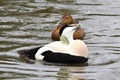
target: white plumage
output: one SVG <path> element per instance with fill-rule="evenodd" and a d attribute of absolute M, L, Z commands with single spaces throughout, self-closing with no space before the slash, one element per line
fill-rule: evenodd
<path fill-rule="evenodd" d="M 42 54 L 44 52 L 49 50 L 53 52 L 60 52 L 61 54 L 65 53 L 63 54 L 68 54 L 76 56 L 80 56 L 83 57 L 88 58 L 88 50 L 86 44 L 81 40 L 77 40 L 79 39 L 75 40 L 73 38 L 73 34 L 76 29 L 80 27 L 81 24 L 78 24 L 74 25 L 74 27 L 69 27 L 69 26 L 64 29 L 61 35 L 60 40 L 61 41 L 58 41 L 52 42 L 46 45 L 39 49 L 35 55 L 35 58 L 38 60 L 40 60 L 44 58 L 44 56 L 40 54 Z"/>

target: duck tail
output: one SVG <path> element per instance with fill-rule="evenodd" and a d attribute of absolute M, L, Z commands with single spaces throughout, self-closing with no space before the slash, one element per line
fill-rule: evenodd
<path fill-rule="evenodd" d="M 21 58 L 27 58 L 35 60 L 35 56 L 36 52 L 42 47 L 37 47 L 35 48 L 22 50 L 17 51 L 17 52 Z"/>

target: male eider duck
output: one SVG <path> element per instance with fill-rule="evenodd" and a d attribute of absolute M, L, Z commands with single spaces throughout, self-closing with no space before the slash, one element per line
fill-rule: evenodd
<path fill-rule="evenodd" d="M 70 14 L 67 14 L 63 15 L 63 16 L 60 21 L 56 24 L 54 30 L 53 28 L 52 35 L 51 36 L 52 40 L 60 40 L 59 29 L 60 31 L 61 27 L 64 27 L 64 25 L 76 24 L 79 22 L 77 20 L 73 19 L 71 15 Z M 85 33 L 83 29 L 82 28 L 78 28 L 77 30 L 76 28 L 76 32 L 75 30 L 73 38 L 76 39 L 82 39 L 80 40 L 84 39 L 85 35 Z"/>
<path fill-rule="evenodd" d="M 78 39 L 74 40 L 73 38 L 73 34 L 76 30 L 77 29 L 80 27 L 80 24 L 76 24 L 75 26 L 74 24 L 74 28 L 71 24 L 71 26 L 63 26 L 60 30 L 59 32 L 60 36 L 60 41 L 55 41 L 48 44 L 44 46 L 35 48 L 27 51 L 24 53 L 28 56 L 27 57 L 38 60 L 43 60 L 47 62 L 58 63 L 73 64 L 82 63 L 86 63 L 88 60 L 88 50 L 86 45 L 83 41 Z"/>

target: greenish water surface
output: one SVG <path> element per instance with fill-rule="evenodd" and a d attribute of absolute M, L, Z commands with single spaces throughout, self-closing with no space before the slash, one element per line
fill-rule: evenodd
<path fill-rule="evenodd" d="M 118 0 L 0 0 L 0 80 L 119 80 L 120 78 L 120 23 L 120 1 Z M 51 64 L 42 62 L 23 59 L 21 59 L 17 53 L 18 50 L 27 49 L 34 47 L 41 46 L 49 43 L 52 42 L 51 37 L 50 39 L 52 28 L 53 30 L 54 26 L 60 19 L 64 13 L 70 13 L 74 18 L 79 20 L 79 22 L 83 24 L 82 27 L 85 31 L 86 32 L 86 36 L 84 40 L 88 47 L 89 51 L 89 65 L 87 66 L 75 65 L 67 65 L 69 66 L 63 65 Z"/>

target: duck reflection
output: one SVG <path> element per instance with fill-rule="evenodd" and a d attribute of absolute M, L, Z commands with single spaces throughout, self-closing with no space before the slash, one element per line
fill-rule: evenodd
<path fill-rule="evenodd" d="M 61 68 L 60 69 L 57 74 L 58 78 L 57 76 L 57 80 L 85 80 L 85 79 L 79 76 L 73 76 L 72 70 L 70 70 L 75 68 L 63 67 Z M 84 70 L 84 68 L 80 68 L 83 70 Z"/>

